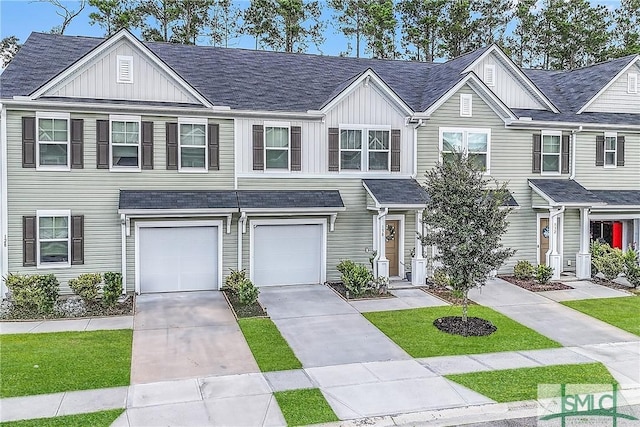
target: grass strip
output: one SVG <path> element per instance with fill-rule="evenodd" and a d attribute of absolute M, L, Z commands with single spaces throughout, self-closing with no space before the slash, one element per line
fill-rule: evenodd
<path fill-rule="evenodd" d="M 506 402 L 538 399 L 538 384 L 613 384 L 617 383 L 605 366 L 600 363 L 591 363 L 589 364 L 576 364 L 502 370 L 449 375 L 444 376 L 451 380 L 499 402 Z M 606 391 L 607 389 L 591 388 L 591 392 Z"/>
<path fill-rule="evenodd" d="M 636 296 L 631 296 L 627 297 L 622 297 L 594 299 L 570 301 L 562 302 L 562 304 L 614 326 L 636 335 L 640 335 L 640 323 L 637 316 L 640 311 L 640 297 Z"/>
<path fill-rule="evenodd" d="M 268 318 L 246 318 L 237 320 L 253 355 L 256 360 L 258 365 L 262 372 L 298 369 L 302 368 L 302 365 L 278 330 L 275 324 Z"/>
<path fill-rule="evenodd" d="M 319 389 L 300 389 L 298 390 L 282 391 L 274 393 L 276 399 L 286 421 L 288 426 L 297 426 L 333 422 L 339 420 L 326 400 Z"/>
<path fill-rule="evenodd" d="M 0 369 L 2 376 L 0 394 L 1 398 L 80 390 L 104 388 L 129 385 L 131 360 L 132 330 L 108 330 L 106 331 L 46 333 L 30 334 L 13 334 L 0 336 L 0 346 L 2 353 L 0 360 Z"/>
<path fill-rule="evenodd" d="M 109 427 L 124 411 L 124 409 L 109 410 L 91 413 L 71 415 L 49 418 L 24 420 L 0 423 L 0 427 L 89 427 Z"/>
<path fill-rule="evenodd" d="M 487 307 L 481 306 L 469 306 L 469 316 L 482 318 L 490 321 L 497 327 L 497 331 L 488 336 L 480 337 L 465 337 L 442 332 L 433 325 L 433 321 L 441 317 L 461 315 L 461 307 L 453 306 L 446 306 L 379 312 L 363 313 L 365 317 L 391 339 L 413 357 L 418 358 L 451 355 L 459 355 L 562 347 L 558 343 Z"/>

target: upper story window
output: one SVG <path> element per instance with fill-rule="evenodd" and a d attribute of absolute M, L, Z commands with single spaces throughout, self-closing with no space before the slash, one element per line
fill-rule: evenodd
<path fill-rule="evenodd" d="M 37 123 L 36 165 L 38 169 L 49 169 L 68 170 L 70 163 L 70 152 L 69 147 L 70 136 L 69 125 L 70 115 L 63 113 L 36 113 Z"/>
<path fill-rule="evenodd" d="M 542 158 L 541 166 L 542 164 L 541 173 L 560 173 L 561 171 L 562 132 L 542 132 L 541 160 Z"/>
<path fill-rule="evenodd" d="M 617 137 L 617 133 L 613 132 L 606 132 L 604 142 L 604 167 L 616 167 L 617 163 L 617 148 L 618 144 Z"/>
<path fill-rule="evenodd" d="M 265 152 L 265 163 L 266 169 L 274 169 L 289 170 L 290 166 L 290 128 L 289 123 L 265 122 L 265 129 L 264 134 L 265 142 L 264 146 Z"/>
<path fill-rule="evenodd" d="M 37 211 L 37 266 L 56 267 L 66 267 L 70 266 L 71 253 L 70 236 L 70 211 Z"/>
<path fill-rule="evenodd" d="M 207 129 L 207 120 L 195 118 L 179 118 L 179 171 L 208 171 Z"/>
<path fill-rule="evenodd" d="M 110 138 L 111 161 L 110 168 L 113 170 L 119 170 L 140 171 L 140 154 L 141 149 L 140 136 L 140 116 L 110 116 Z"/>
<path fill-rule="evenodd" d="M 386 128 L 340 128 L 340 170 L 369 171 L 389 171 L 390 163 L 390 129 Z"/>
<path fill-rule="evenodd" d="M 488 173 L 490 168 L 490 146 L 491 134 L 490 129 L 458 128 L 440 128 L 440 146 L 441 160 L 444 162 L 452 158 L 457 154 L 462 154 L 468 157 L 474 165 L 478 169 Z"/>

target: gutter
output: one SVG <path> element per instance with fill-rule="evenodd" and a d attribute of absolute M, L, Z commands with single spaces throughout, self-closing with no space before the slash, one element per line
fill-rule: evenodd
<path fill-rule="evenodd" d="M 586 122 L 581 123 L 571 122 L 538 121 L 520 119 L 518 120 L 513 120 L 507 121 L 507 125 L 509 128 L 522 129 L 537 129 L 541 127 L 556 129 L 561 127 L 575 129 L 584 128 L 584 130 L 600 131 L 604 128 L 615 130 L 628 130 L 634 132 L 640 132 L 640 126 L 636 125 L 616 124 L 598 124 Z"/>
<path fill-rule="evenodd" d="M 577 133 L 581 132 L 583 130 L 583 126 L 578 126 L 580 127 L 576 130 L 572 130 L 571 132 L 572 140 L 572 152 L 571 157 L 572 155 L 571 164 L 572 162 L 571 169 L 571 173 L 569 177 L 570 181 L 575 179 L 576 172 L 576 168 L 577 158 L 576 160 Z"/>
<path fill-rule="evenodd" d="M 4 297 L 6 290 L 4 283 L 3 277 L 7 277 L 8 273 L 8 185 L 7 181 L 8 177 L 7 169 L 8 165 L 7 155 L 8 151 L 7 146 L 7 112 L 5 104 L 0 104 L 0 196 L 0 301 Z"/>

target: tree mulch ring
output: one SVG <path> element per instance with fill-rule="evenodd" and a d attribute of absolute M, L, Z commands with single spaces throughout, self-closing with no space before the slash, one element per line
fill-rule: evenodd
<path fill-rule="evenodd" d="M 134 314 L 135 300 L 135 294 L 128 294 L 122 298 L 111 307 L 104 307 L 100 300 L 90 303 L 86 303 L 76 296 L 71 295 L 60 297 L 52 313 L 43 313 L 33 309 L 12 306 L 8 301 L 2 302 L 2 307 L 0 311 L 0 320 L 32 321 L 36 321 L 56 319 L 76 319 L 98 317 L 123 316 Z"/>
<path fill-rule="evenodd" d="M 444 332 L 455 335 L 467 336 L 486 336 L 490 335 L 496 331 L 497 327 L 487 320 L 475 317 L 468 317 L 466 323 L 461 316 L 449 316 L 436 319 L 433 323 L 435 327 Z"/>
<path fill-rule="evenodd" d="M 395 298 L 395 296 L 389 293 L 388 290 L 381 291 L 373 290 L 367 290 L 364 294 L 356 296 L 349 292 L 346 287 L 342 282 L 338 281 L 339 282 L 326 282 L 327 287 L 328 286 L 337 293 L 344 299 L 348 301 L 353 300 L 379 299 L 390 298 Z"/>
<path fill-rule="evenodd" d="M 422 288 L 422 290 L 453 305 L 462 305 L 464 302 L 463 298 L 456 296 L 454 292 L 450 289 L 446 287 L 430 284 L 428 287 Z M 476 303 L 470 300 L 467 300 L 468 305 L 477 305 Z"/>
<path fill-rule="evenodd" d="M 519 279 L 514 276 L 510 275 L 499 275 L 498 277 L 510 283 L 532 292 L 541 292 L 548 291 L 565 290 L 574 289 L 574 288 L 563 283 L 557 282 L 551 282 L 547 284 L 543 285 L 539 284 L 532 279 L 527 280 L 523 280 Z"/>
<path fill-rule="evenodd" d="M 258 301 L 250 305 L 245 305 L 240 302 L 238 295 L 234 292 L 227 290 L 222 291 L 235 314 L 236 318 L 263 317 L 268 317 L 266 310 L 262 306 Z"/>

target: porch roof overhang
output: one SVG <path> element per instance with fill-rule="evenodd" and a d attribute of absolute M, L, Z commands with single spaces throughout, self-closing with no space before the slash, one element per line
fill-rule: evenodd
<path fill-rule="evenodd" d="M 238 190 L 237 193 L 239 211 L 249 213 L 289 213 L 326 214 L 335 213 L 346 209 L 340 194 L 339 190 Z"/>
<path fill-rule="evenodd" d="M 586 207 L 603 206 L 606 204 L 596 195 L 581 185 L 576 180 L 562 179 L 528 179 L 529 187 L 541 197 L 548 202 L 550 207 Z"/>
<path fill-rule="evenodd" d="M 429 199 L 429 196 L 425 189 L 414 179 L 363 179 L 363 186 L 374 201 L 376 209 L 386 208 L 393 209 L 424 209 Z"/>

